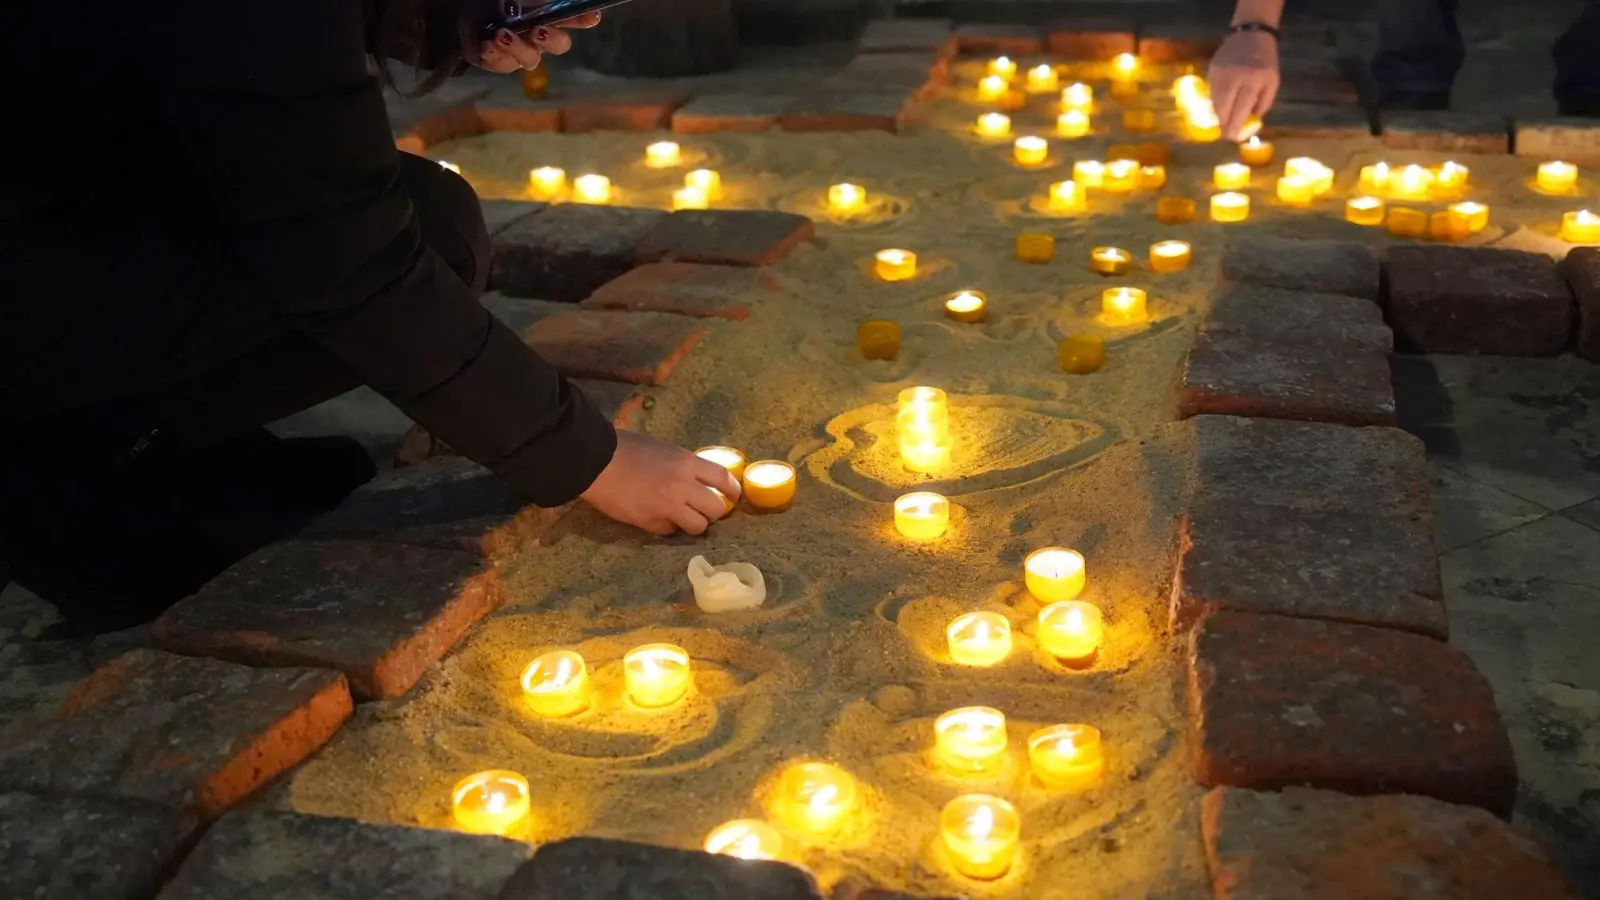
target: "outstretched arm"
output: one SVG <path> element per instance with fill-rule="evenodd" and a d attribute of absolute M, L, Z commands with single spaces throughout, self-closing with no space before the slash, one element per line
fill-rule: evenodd
<path fill-rule="evenodd" d="M 1280 82 L 1277 37 L 1262 29 L 1231 32 L 1212 59 L 1209 75 L 1213 101 L 1224 137 L 1237 138 L 1249 117 L 1263 115 L 1272 107 Z M 1277 29 L 1281 21 L 1284 0 L 1238 0 L 1231 24 L 1237 26 L 1254 23 Z"/>

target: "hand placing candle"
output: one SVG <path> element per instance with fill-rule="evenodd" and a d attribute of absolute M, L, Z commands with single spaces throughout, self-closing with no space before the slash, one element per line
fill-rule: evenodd
<path fill-rule="evenodd" d="M 991 880 L 1003 876 L 1012 866 L 1020 835 L 1020 816 L 1009 802 L 991 795 L 969 794 L 952 799 L 943 809 L 940 816 L 940 836 L 952 867 L 961 874 L 969 878 Z"/>
<path fill-rule="evenodd" d="M 948 649 L 952 662 L 961 665 L 976 667 L 991 667 L 1002 661 L 1009 655 L 1013 644 L 1010 625 L 1005 617 L 997 613 L 984 611 L 965 614 L 954 619 L 947 628 Z"/>
<path fill-rule="evenodd" d="M 518 773 L 507 770 L 487 770 L 470 775 L 457 783 L 452 791 L 452 814 L 459 828 L 472 833 L 505 836 L 518 828 L 530 814 L 530 795 L 528 782 Z"/>
<path fill-rule="evenodd" d="M 581 655 L 573 651 L 559 650 L 547 653 L 535 659 L 523 672 L 521 682 L 526 701 L 531 709 L 540 716 L 551 718 L 565 717 L 586 709 L 590 703 L 590 684 L 585 663 Z"/>

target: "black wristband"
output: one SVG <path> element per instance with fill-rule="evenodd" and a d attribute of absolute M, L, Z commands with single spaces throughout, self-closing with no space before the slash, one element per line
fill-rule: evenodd
<path fill-rule="evenodd" d="M 1232 25 L 1228 31 L 1228 35 L 1250 32 L 1254 32 L 1268 34 L 1276 40 L 1281 40 L 1281 35 L 1277 27 L 1258 21 L 1251 21 Z"/>

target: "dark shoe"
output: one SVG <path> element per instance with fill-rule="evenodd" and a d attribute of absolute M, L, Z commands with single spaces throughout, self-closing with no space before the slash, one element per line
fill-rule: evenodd
<path fill-rule="evenodd" d="M 1384 93 L 1380 102 L 1380 108 L 1390 110 L 1420 110 L 1427 111 L 1448 110 L 1450 106 L 1450 92 L 1417 92 L 1396 91 Z"/>

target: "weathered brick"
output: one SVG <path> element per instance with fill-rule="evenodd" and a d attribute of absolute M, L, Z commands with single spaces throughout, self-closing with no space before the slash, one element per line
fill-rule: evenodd
<path fill-rule="evenodd" d="M 1514 151 L 1517 156 L 1546 160 L 1559 159 L 1579 165 L 1600 165 L 1600 123 L 1588 118 L 1569 118 L 1527 119 L 1517 118 L 1514 123 Z"/>
<path fill-rule="evenodd" d="M 59 792 L 154 803 L 209 819 L 229 809 L 278 774 L 295 765 L 327 741 L 352 712 L 352 702 L 345 680 L 338 672 L 309 668 L 257 669 L 218 660 L 185 657 L 142 648 L 124 654 L 94 672 L 74 689 L 55 715 L 13 735 L 0 750 L 0 788 L 38 792 Z"/>
<path fill-rule="evenodd" d="M 759 210 L 681 210 L 663 220 L 640 239 L 636 247 L 636 258 L 639 263 L 670 261 L 735 266 L 772 266 L 788 255 L 796 246 L 814 238 L 814 223 L 807 217 L 786 212 Z"/>
<path fill-rule="evenodd" d="M 1428 468 L 1421 442 L 1395 428 L 1363 428 L 1222 416 L 1198 416 L 1191 423 L 1195 457 L 1195 494 L 1180 524 L 1180 548 L 1171 596 L 1172 627 L 1182 630 L 1220 610 L 1273 613 L 1398 628 L 1443 638 L 1447 632 L 1438 563 L 1432 540 L 1433 525 Z"/>
<path fill-rule="evenodd" d="M 793 132 L 840 132 L 877 130 L 898 132 L 904 123 L 909 107 L 917 91 L 891 90 L 869 92 L 837 90 L 802 93 L 780 116 L 779 125 L 783 130 Z"/>
<path fill-rule="evenodd" d="M 897 93 L 913 99 L 921 99 L 948 77 L 948 60 L 925 51 L 876 53 L 860 55 L 836 72 L 817 83 L 816 87 L 820 93 Z"/>
<path fill-rule="evenodd" d="M 645 392 L 640 386 L 627 383 L 586 379 L 570 380 L 617 428 L 635 430 L 644 408 Z M 432 458 L 458 456 L 458 452 L 446 442 L 437 438 L 420 425 L 414 425 L 402 438 L 394 459 L 394 465 L 399 468 L 415 465 Z"/>
<path fill-rule="evenodd" d="M 492 900 L 516 868 L 525 861 L 533 849 L 520 841 L 440 830 L 368 824 L 352 820 L 268 810 L 231 813 L 213 825 L 158 900 L 371 900 L 402 897 L 406 900 Z"/>
<path fill-rule="evenodd" d="M 503 107 L 477 107 L 477 115 L 483 132 L 534 133 L 556 132 L 562 130 L 563 111 L 559 103 L 539 102 L 526 105 Z"/>
<path fill-rule="evenodd" d="M 725 132 L 758 132 L 777 128 L 781 114 L 796 103 L 793 96 L 751 93 L 714 94 L 694 98 L 674 112 L 670 126 L 674 132 L 691 134 Z"/>
<path fill-rule="evenodd" d="M 778 291 L 776 280 L 760 269 L 692 263 L 663 262 L 645 264 L 602 286 L 581 304 L 582 308 L 663 312 L 699 317 L 714 317 L 742 320 L 750 313 L 749 298 Z"/>
<path fill-rule="evenodd" d="M 1356 425 L 1393 425 L 1395 409 L 1391 374 L 1387 357 L 1375 352 L 1358 352 L 1344 346 L 1278 342 L 1237 334 L 1197 334 L 1185 365 L 1179 392 L 1180 418 L 1206 413 Z"/>
<path fill-rule="evenodd" d="M 589 295 L 594 289 L 634 267 L 634 248 L 640 239 L 669 216 L 665 211 L 573 203 L 556 205 L 539 214 L 517 220 L 493 236 L 493 253 L 489 287 L 512 296 L 576 303 Z"/>
<path fill-rule="evenodd" d="M 1097 61 L 1110 60 L 1122 53 L 1136 53 L 1137 41 L 1132 23 L 1125 19 L 1072 18 L 1051 24 L 1046 28 L 1046 45 L 1050 55 L 1070 60 L 1086 60 Z"/>
<path fill-rule="evenodd" d="M 705 324 L 694 318 L 664 313 L 578 310 L 541 320 L 525 331 L 523 337 L 543 358 L 569 376 L 652 385 L 664 384 L 671 372 L 705 334 Z"/>
<path fill-rule="evenodd" d="M 935 18 L 897 18 L 875 20 L 868 23 L 857 43 L 857 52 L 865 54 L 904 51 L 929 51 L 946 58 L 954 55 L 957 46 L 951 20 Z"/>
<path fill-rule="evenodd" d="M 548 509 L 522 504 L 507 486 L 490 471 L 462 457 L 451 457 L 388 472 L 351 493 L 338 507 L 302 530 L 302 537 L 377 540 L 472 553 L 499 560 L 533 544 L 567 511 L 567 507 Z"/>
<path fill-rule="evenodd" d="M 158 645 L 176 652 L 215 657 L 259 666 L 314 665 L 344 671 L 357 698 L 392 698 L 404 694 L 472 625 L 503 602 L 499 576 L 479 555 L 397 543 L 333 539 L 287 541 L 264 548 L 224 572 L 192 596 L 171 607 L 152 627 Z"/>
<path fill-rule="evenodd" d="M 958 26 L 955 31 L 959 52 L 963 54 L 990 56 L 1004 55 L 1013 57 L 1041 55 L 1044 51 L 1044 37 L 1038 28 L 1026 25 L 990 24 L 971 23 Z"/>
<path fill-rule="evenodd" d="M 1221 787 L 1208 793 L 1202 803 L 1202 829 L 1215 900 L 1498 900 L 1511 897 L 1576 900 L 1576 895 L 1536 842 L 1482 810 L 1415 796 L 1352 797 L 1335 792 L 1291 787 L 1275 794 Z"/>
<path fill-rule="evenodd" d="M 142 900 L 154 894 L 164 877 L 176 863 L 197 825 L 196 817 L 185 811 L 141 802 L 106 800 L 59 794 L 0 793 L 0 872 L 4 872 L 0 896 L 13 900 Z"/>
<path fill-rule="evenodd" d="M 1375 301 L 1379 299 L 1380 279 L 1380 262 L 1371 246 L 1357 242 L 1254 237 L 1249 240 L 1230 242 L 1223 252 L 1220 269 L 1222 281 L 1258 285 L 1290 290 L 1338 294 Z"/>
<path fill-rule="evenodd" d="M 1209 617 L 1191 634 L 1189 688 L 1195 776 L 1202 785 L 1268 789 L 1297 785 L 1333 789 L 1352 794 L 1411 793 L 1482 807 L 1502 817 L 1510 815 L 1518 779 L 1509 739 L 1496 710 L 1491 685 L 1464 654 L 1446 643 L 1399 631 L 1308 619 L 1238 613 L 1219 613 Z"/>
<path fill-rule="evenodd" d="M 1510 151 L 1510 121 L 1502 115 L 1446 111 L 1383 111 L 1379 117 L 1383 145 L 1394 149 L 1419 150 L 1447 153 L 1505 154 Z"/>
<path fill-rule="evenodd" d="M 1445 246 L 1400 246 L 1389 249 L 1387 315 L 1400 348 L 1428 353 L 1550 356 L 1560 354 L 1571 341 L 1575 303 L 1553 260 L 1542 254 L 1525 251 Z"/>
<path fill-rule="evenodd" d="M 1282 343 L 1338 344 L 1359 351 L 1386 354 L 1393 349 L 1393 337 L 1376 305 L 1368 301 L 1342 295 L 1285 290 L 1246 284 L 1226 284 L 1214 289 L 1202 331 L 1209 334 L 1239 334 L 1258 339 Z"/>
<path fill-rule="evenodd" d="M 1336 140 L 1371 137 L 1372 125 L 1369 113 L 1365 109 L 1291 101 L 1277 103 L 1263 119 L 1262 138 L 1271 140 L 1297 138 Z"/>
<path fill-rule="evenodd" d="M 1146 61 L 1157 63 L 1192 62 L 1207 62 L 1221 45 L 1221 34 L 1214 23 L 1180 22 L 1145 25 L 1140 31 L 1138 39 L 1138 55 Z"/>
<path fill-rule="evenodd" d="M 658 900 L 821 900 L 819 890 L 810 873 L 782 863 L 766 861 L 745 861 L 733 857 L 625 842 L 590 838 L 574 838 L 545 845 L 511 877 L 498 900 L 616 900 L 620 898 L 646 898 Z"/>
<path fill-rule="evenodd" d="M 1592 361 L 1600 361 L 1600 247 L 1579 247 L 1573 249 L 1562 261 L 1559 268 L 1575 298 L 1578 322 L 1576 341 L 1576 349 L 1579 356 Z"/>
<path fill-rule="evenodd" d="M 684 92 L 648 92 L 638 94 L 601 94 L 567 105 L 561 110 L 562 130 L 569 133 L 578 133 L 601 130 L 650 131 L 669 128 L 673 113 L 690 98 Z"/>

